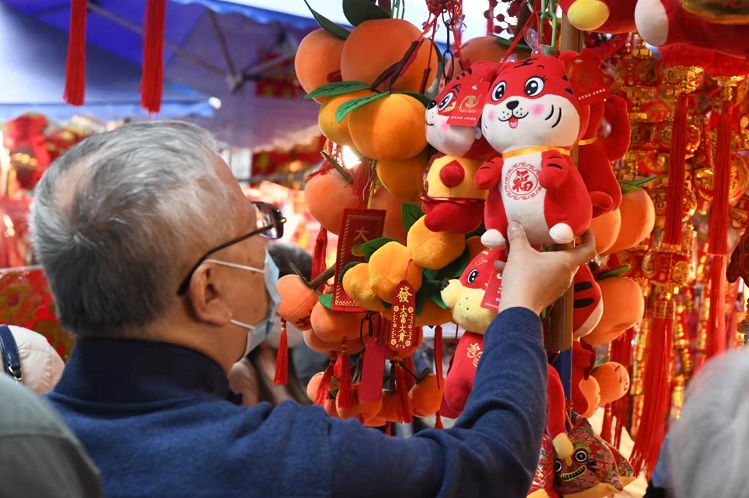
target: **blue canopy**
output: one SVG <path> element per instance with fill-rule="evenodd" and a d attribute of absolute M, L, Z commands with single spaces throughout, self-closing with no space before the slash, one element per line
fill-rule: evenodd
<path fill-rule="evenodd" d="M 26 112 L 41 112 L 53 119 L 64 120 L 75 114 L 87 114 L 102 120 L 113 120 L 147 114 L 139 105 L 141 70 L 140 66 L 90 44 L 87 48 L 86 94 L 85 105 L 81 107 L 73 107 L 63 103 L 67 41 L 67 33 L 40 23 L 36 20 L 0 3 L 0 65 L 4 74 L 0 86 L 0 120 L 10 119 Z M 209 103 L 209 97 L 184 85 L 165 82 L 162 109 L 158 117 L 211 116 L 213 110 Z M 32 1 L 16 2 L 25 6 L 56 2 Z M 64 15 L 69 17 L 69 6 L 64 9 Z"/>

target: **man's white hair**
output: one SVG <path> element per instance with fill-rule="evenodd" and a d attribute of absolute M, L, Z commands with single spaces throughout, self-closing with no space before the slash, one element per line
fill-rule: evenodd
<path fill-rule="evenodd" d="M 55 300 L 62 325 L 77 335 L 137 335 L 138 328 L 151 322 L 162 313 L 192 264 L 189 259 L 231 238 L 233 213 L 228 190 L 216 174 L 215 144 L 210 134 L 197 126 L 177 121 L 152 121 L 126 125 L 113 131 L 95 135 L 78 144 L 51 165 L 37 186 L 31 212 L 30 225 L 34 255 L 43 267 Z"/>
<path fill-rule="evenodd" d="M 749 497 L 749 473 L 746 468 L 749 457 L 749 348 L 728 352 L 708 362 L 690 384 L 680 419 L 675 422 L 669 433 L 667 449 L 668 457 L 668 468 L 676 494 L 680 498 L 732 498 Z"/>

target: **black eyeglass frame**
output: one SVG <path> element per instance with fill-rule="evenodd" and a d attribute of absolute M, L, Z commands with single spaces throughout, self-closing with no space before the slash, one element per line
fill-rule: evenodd
<path fill-rule="evenodd" d="M 260 211 L 270 212 L 273 218 L 272 222 L 256 229 L 248 233 L 228 241 L 204 253 L 194 266 L 191 269 L 185 278 L 181 283 L 177 291 L 177 295 L 180 296 L 186 292 L 193 274 L 202 263 L 212 255 L 221 250 L 248 239 L 256 235 L 264 236 L 264 237 L 275 240 L 280 239 L 283 235 L 283 225 L 287 220 L 282 214 L 280 210 L 271 204 L 256 201 L 252 204 Z M 264 235 L 263 233 L 273 228 L 277 229 L 275 236 Z"/>

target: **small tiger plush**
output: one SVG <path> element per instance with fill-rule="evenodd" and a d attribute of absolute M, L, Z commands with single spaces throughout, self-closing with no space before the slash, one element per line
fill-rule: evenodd
<path fill-rule="evenodd" d="M 573 52 L 565 52 L 558 57 L 535 55 L 525 61 L 502 64 L 492 85 L 482 113 L 482 134 L 501 156 L 482 165 L 475 176 L 476 187 L 490 190 L 485 206 L 484 220 L 487 231 L 481 238 L 485 246 L 495 248 L 505 246 L 508 222 L 513 220 L 522 224 L 532 245 L 570 243 L 589 227 L 592 217 L 592 204 L 584 182 L 570 156 L 570 151 L 586 130 L 589 118 L 589 105 L 579 104 L 568 81 L 563 61 L 578 56 Z"/>
<path fill-rule="evenodd" d="M 474 175 L 483 162 L 495 152 L 482 135 L 478 126 L 464 126 L 448 124 L 448 120 L 459 104 L 461 90 L 487 77 L 489 82 L 496 71 L 497 63 L 480 62 L 475 64 L 449 82 L 436 98 L 428 105 L 425 115 L 426 135 L 428 143 L 439 152 L 432 160 L 424 176 L 422 195 L 422 207 L 426 215 L 425 224 L 428 229 L 435 232 L 449 231 L 459 233 L 468 233 L 478 228 L 483 220 L 484 202 L 488 193 L 474 185 Z"/>

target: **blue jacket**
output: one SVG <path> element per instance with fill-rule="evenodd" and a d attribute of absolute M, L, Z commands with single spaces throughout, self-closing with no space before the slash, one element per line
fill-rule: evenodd
<path fill-rule="evenodd" d="M 82 339 L 75 346 L 60 382 L 47 397 L 82 442 L 100 470 L 106 496 L 201 497 L 329 497 L 481 497 L 525 498 L 538 462 L 540 444 L 545 423 L 546 361 L 539 318 L 528 310 L 517 308 L 502 312 L 486 333 L 483 355 L 465 411 L 452 429 L 422 431 L 412 438 L 400 439 L 363 427 L 355 420 L 342 421 L 328 417 L 322 407 L 301 407 L 289 401 L 272 410 L 267 402 L 245 409 L 227 401 L 228 381 L 219 365 L 200 353 L 169 344 L 141 341 Z"/>

